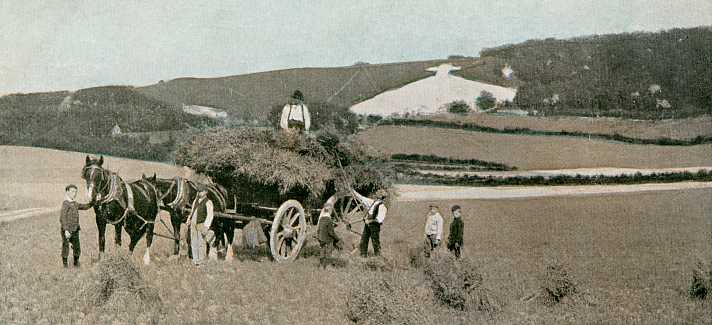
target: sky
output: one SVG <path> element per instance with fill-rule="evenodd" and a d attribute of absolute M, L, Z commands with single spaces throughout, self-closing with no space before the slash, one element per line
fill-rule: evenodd
<path fill-rule="evenodd" d="M 0 8 L 0 94 L 60 90 L 72 90 L 101 85 L 146 85 L 181 77 L 216 77 L 289 68 L 345 66 L 358 62 L 381 63 L 445 58 L 453 54 L 477 56 L 482 48 L 551 37 L 561 38 L 597 34 L 659 30 L 712 24 L 712 0 L 518 0 L 407 1 L 393 0 L 344 1 L 328 0 L 254 1 L 154 0 L 1 0 Z"/>

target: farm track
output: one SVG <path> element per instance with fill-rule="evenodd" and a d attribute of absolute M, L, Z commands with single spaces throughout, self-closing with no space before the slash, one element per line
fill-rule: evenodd
<path fill-rule="evenodd" d="M 46 214 L 53 212 L 58 212 L 60 208 L 30 208 L 28 209 L 24 209 L 8 211 L 0 213 L 0 224 L 26 218 L 38 216 Z"/>
<path fill-rule="evenodd" d="M 583 196 L 612 194 L 672 191 L 681 191 L 691 189 L 699 189 L 712 188 L 712 182 L 682 182 L 678 183 L 641 184 L 627 185 L 590 185 L 568 186 L 511 186 L 489 187 L 449 186 L 414 185 L 395 185 L 399 194 L 398 201 L 402 202 L 479 199 L 503 199 L 549 197 Z"/>

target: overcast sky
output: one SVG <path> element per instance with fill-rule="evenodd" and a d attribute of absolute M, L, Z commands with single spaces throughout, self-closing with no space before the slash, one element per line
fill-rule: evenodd
<path fill-rule="evenodd" d="M 0 0 L 0 93 L 67 90 L 110 84 L 144 85 L 185 76 L 205 77 L 230 75 L 297 67 L 345 66 L 358 61 L 377 63 L 443 58 L 451 54 L 477 55 L 480 49 L 535 38 L 555 37 L 560 38 L 593 34 L 656 30 L 712 24 L 712 0 L 581 0 L 521 0 L 515 1 L 491 0 L 435 1 L 366 1 L 304 0 L 276 1 L 76 0 Z"/>

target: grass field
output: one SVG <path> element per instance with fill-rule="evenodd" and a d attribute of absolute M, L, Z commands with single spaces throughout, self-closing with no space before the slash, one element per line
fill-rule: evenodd
<path fill-rule="evenodd" d="M 379 126 L 365 131 L 359 134 L 361 140 L 388 154 L 398 153 L 432 155 L 461 159 L 476 159 L 505 164 L 522 170 L 539 169 L 558 169 L 608 167 L 635 168 L 662 168 L 712 166 L 712 145 L 701 145 L 684 147 L 625 144 L 607 141 L 568 137 L 510 135 L 445 129 L 389 126 Z"/>
<path fill-rule="evenodd" d="M 112 296 L 104 306 L 95 306 L 85 302 L 86 289 L 95 282 L 98 269 L 96 231 L 92 212 L 81 212 L 83 267 L 78 270 L 61 269 L 57 214 L 51 213 L 0 225 L 0 235 L 5 250 L 0 268 L 0 324 L 53 324 L 57 323 L 104 324 L 198 323 L 283 324 L 348 324 L 345 314 L 349 291 L 361 281 L 377 278 L 386 278 L 409 283 L 425 317 L 422 324 L 468 324 L 482 322 L 496 324 L 611 323 L 658 324 L 704 324 L 712 322 L 711 303 L 690 300 L 686 295 L 693 267 L 698 258 L 712 253 L 712 188 L 608 195 L 484 200 L 438 201 L 444 211 L 456 203 L 463 206 L 466 227 L 464 254 L 478 265 L 486 286 L 503 304 L 502 311 L 490 317 L 477 312 L 457 312 L 436 304 L 428 294 L 420 271 L 408 266 L 408 250 L 420 244 L 427 201 L 394 203 L 383 229 L 384 254 L 395 268 L 393 272 L 364 271 L 357 260 L 349 258 L 347 267 L 324 271 L 317 268 L 318 259 L 313 254 L 313 243 L 303 251 L 308 255 L 290 264 L 278 265 L 268 261 L 212 261 L 204 268 L 193 268 L 185 258 L 168 259 L 172 244 L 164 239 L 156 239 L 152 266 L 138 266 L 147 286 L 156 289 L 161 301 L 159 309 L 148 308 L 133 297 Z M 78 182 L 84 155 L 71 153 L 47 153 L 64 159 L 48 160 L 41 166 L 31 164 L 4 166 L 8 173 L 28 173 L 28 193 L 47 193 L 45 197 L 31 202 L 37 206 L 61 204 L 61 190 L 53 196 L 43 187 L 56 187 L 67 182 Z M 566 265 L 583 298 L 550 307 L 522 299 L 539 290 L 547 260 L 556 258 Z M 129 161 L 108 160 L 109 166 L 134 166 L 125 174 L 158 171 L 171 172 L 173 167 Z M 57 167 L 61 162 L 67 176 L 59 178 L 45 170 Z M 127 250 L 107 244 L 110 253 Z M 107 243 L 113 242 L 113 231 L 107 231 Z M 36 149 L 25 149 L 34 156 L 42 156 Z M 140 254 L 136 254 L 134 262 L 139 265 Z M 16 155 L 24 150 L 15 148 Z"/>
<path fill-rule="evenodd" d="M 712 135 L 712 116 L 708 115 L 694 118 L 667 120 L 636 120 L 613 118 L 592 118 L 559 116 L 547 117 L 500 116 L 489 114 L 470 114 L 465 116 L 453 114 L 442 114 L 428 117 L 428 119 L 439 121 L 470 123 L 498 129 L 519 128 L 541 131 L 550 131 L 557 132 L 561 131 L 597 134 L 617 134 L 631 138 L 650 139 L 666 138 L 675 139 L 690 139 L 699 136 L 707 136 Z"/>

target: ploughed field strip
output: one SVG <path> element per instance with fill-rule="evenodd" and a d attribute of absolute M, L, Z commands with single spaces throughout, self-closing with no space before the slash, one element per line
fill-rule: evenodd
<path fill-rule="evenodd" d="M 607 167 L 614 166 L 624 168 L 673 168 L 707 166 L 712 166 L 712 144 L 706 144 L 687 146 L 670 146 L 631 144 L 612 141 L 591 139 L 580 137 L 546 136 L 538 136 L 465 131 L 453 129 L 400 126 L 379 126 L 364 131 L 358 134 L 359 139 L 388 155 L 403 154 L 432 155 L 464 160 L 475 159 L 515 167 L 520 170 L 538 170 Z"/>
<path fill-rule="evenodd" d="M 570 176 L 575 176 L 579 175 L 584 177 L 599 176 L 599 175 L 611 177 L 620 176 L 632 176 L 637 174 L 644 175 L 662 174 L 683 173 L 691 173 L 708 172 L 712 171 L 712 167 L 696 167 L 674 168 L 645 169 L 625 168 L 615 168 L 611 167 L 605 168 L 586 168 L 549 170 L 505 171 L 479 170 L 467 166 L 458 170 L 446 170 L 435 168 L 429 168 L 432 166 L 424 165 L 417 169 L 418 173 L 448 176 L 470 176 L 500 178 L 527 177 L 540 177 L 549 178 L 563 175 Z"/>

